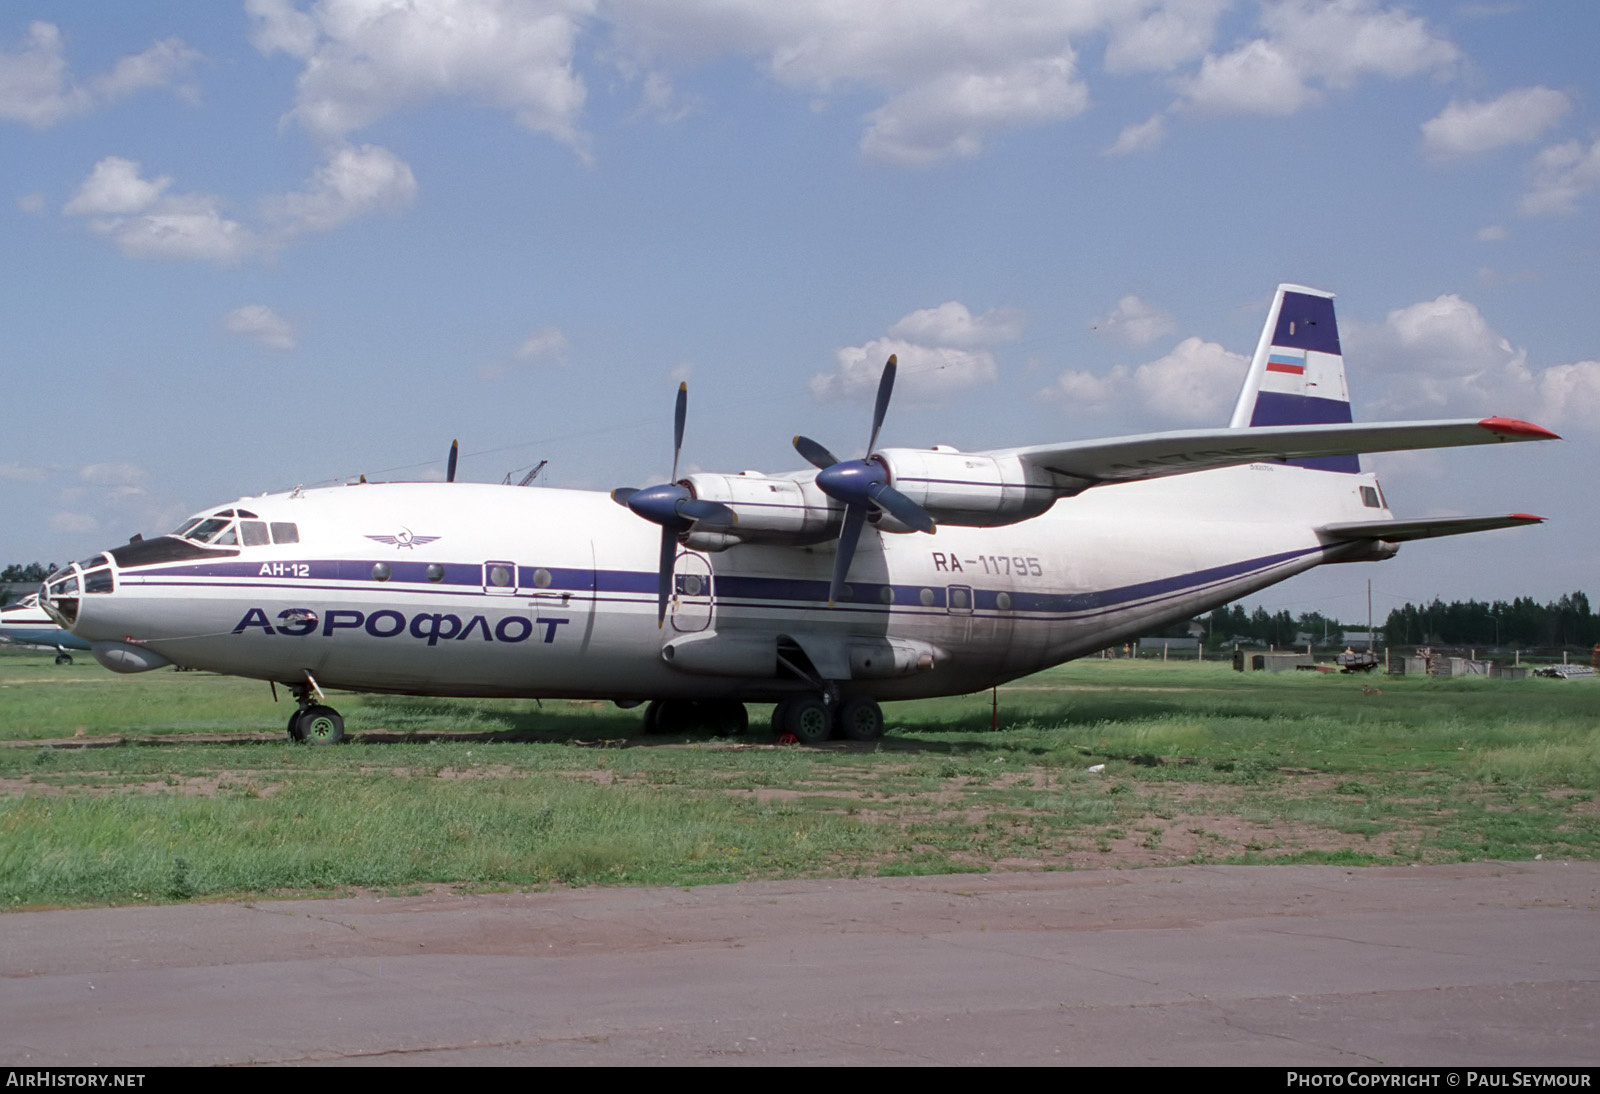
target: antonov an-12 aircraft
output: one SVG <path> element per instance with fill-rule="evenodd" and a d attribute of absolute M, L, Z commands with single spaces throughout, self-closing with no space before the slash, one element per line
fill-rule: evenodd
<path fill-rule="evenodd" d="M 884 730 L 880 701 L 970 693 L 1058 664 L 1219 606 L 1320 564 L 1387 559 L 1407 540 L 1537 523 L 1529 514 L 1397 521 L 1359 453 L 1555 439 L 1555 433 L 1510 417 L 1353 425 L 1331 293 L 1285 284 L 1278 289 L 1229 427 L 972 452 L 948 448 L 876 448 L 896 373 L 893 357 L 882 374 L 865 459 L 845 460 L 803 436 L 794 445 L 815 471 L 676 475 L 685 421 L 685 390 L 678 391 L 672 476 L 661 485 L 603 493 L 459 483 L 366 483 L 245 498 L 195 515 L 171 534 L 118 547 L 50 575 L 40 601 L 111 670 L 135 673 L 174 664 L 285 684 L 299 702 L 287 731 L 294 740 L 339 741 L 344 723 L 323 696 L 326 688 L 416 695 L 609 699 L 626 708 L 646 703 L 645 730 L 744 731 L 747 702 L 775 702 L 774 728 L 805 742 L 876 739 Z"/>

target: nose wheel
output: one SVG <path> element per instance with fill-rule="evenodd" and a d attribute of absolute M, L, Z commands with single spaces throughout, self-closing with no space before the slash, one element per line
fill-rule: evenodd
<path fill-rule="evenodd" d="M 332 707 L 313 705 L 296 712 L 289 721 L 288 734 L 291 740 L 311 744 L 333 744 L 341 742 L 345 735 L 342 718 Z"/>

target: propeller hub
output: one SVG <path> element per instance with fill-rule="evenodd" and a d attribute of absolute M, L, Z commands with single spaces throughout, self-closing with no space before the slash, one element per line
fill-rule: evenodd
<path fill-rule="evenodd" d="M 839 462 L 819 471 L 815 480 L 818 487 L 830 497 L 847 505 L 865 505 L 872 499 L 875 489 L 887 485 L 884 469 L 872 459 Z"/>
<path fill-rule="evenodd" d="M 680 514 L 679 506 L 692 498 L 688 488 L 674 483 L 664 483 L 641 489 L 627 498 L 625 504 L 635 514 L 675 533 L 687 531 L 694 522 Z"/>

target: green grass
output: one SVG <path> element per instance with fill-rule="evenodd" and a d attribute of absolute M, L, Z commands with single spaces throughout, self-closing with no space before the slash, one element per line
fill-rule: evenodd
<path fill-rule="evenodd" d="M 641 713 L 604 704 L 334 696 L 353 740 L 340 748 L 295 747 L 282 739 L 290 704 L 260 683 L 166 671 L 119 678 L 88 662 L 56 667 L 49 655 L 0 651 L 0 908 L 454 885 L 466 889 L 595 884 L 693 884 L 751 879 L 1224 862 L 1328 862 L 1354 865 L 1600 855 L 1600 685 L 1594 681 L 1373 679 L 1381 694 L 1363 695 L 1360 679 L 1302 674 L 1241 676 L 1218 664 L 1084 661 L 1000 689 L 999 731 L 991 730 L 990 695 L 889 705 L 887 737 L 875 746 L 774 747 L 763 729 L 768 708 L 752 707 L 752 735 L 743 742 L 637 736 Z"/>

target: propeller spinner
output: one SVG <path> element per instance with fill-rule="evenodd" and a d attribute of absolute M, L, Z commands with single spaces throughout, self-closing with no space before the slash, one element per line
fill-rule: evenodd
<path fill-rule="evenodd" d="M 677 482 L 677 472 L 686 421 L 687 401 L 687 384 L 680 383 L 675 410 L 672 471 L 668 482 L 640 489 L 618 488 L 611 493 L 614 501 L 627 507 L 637 515 L 662 527 L 662 534 L 658 575 L 658 627 L 663 624 L 670 592 L 679 536 L 698 526 L 712 530 L 731 528 L 737 521 L 737 514 L 727 505 L 695 498 L 689 488 Z"/>
<path fill-rule="evenodd" d="M 890 485 L 887 467 L 871 457 L 887 410 L 897 370 L 897 356 L 890 355 L 881 375 L 866 458 L 842 462 L 822 445 L 804 436 L 795 436 L 793 443 L 799 454 L 819 470 L 815 482 L 824 493 L 845 505 L 844 521 L 840 534 L 829 592 L 830 607 L 839 599 L 870 506 L 886 512 L 904 525 L 931 534 L 937 530 L 932 517 L 916 503 Z"/>

